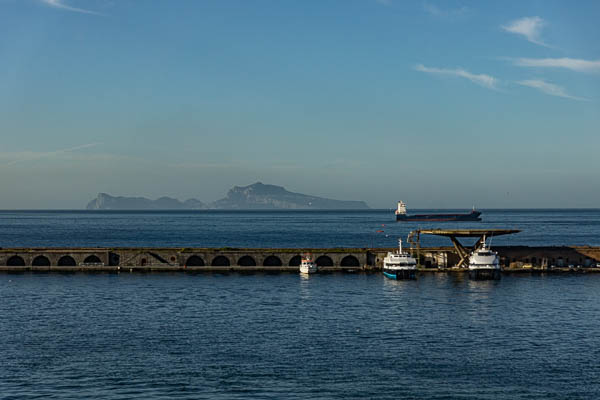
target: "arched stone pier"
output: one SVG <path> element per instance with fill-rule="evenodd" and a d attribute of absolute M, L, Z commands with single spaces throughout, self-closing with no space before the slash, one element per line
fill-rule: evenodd
<path fill-rule="evenodd" d="M 52 248 L 48 249 L 13 248 L 0 250 L 0 270 L 118 270 L 124 269 L 171 270 L 210 270 L 237 269 L 294 271 L 299 266 L 301 256 L 306 253 L 310 253 L 313 259 L 324 269 L 349 269 L 380 268 L 387 252 L 395 249 L 349 249 L 343 248 L 321 249 L 261 249 L 213 248 Z M 513 246 L 500 246 L 493 248 L 499 252 L 502 266 L 507 270 L 522 268 L 594 268 L 597 264 L 600 272 L 600 247 L 580 246 L 545 247 Z M 458 263 L 459 258 L 452 247 L 441 247 L 437 248 L 420 248 L 418 255 L 421 267 L 427 269 L 444 269 L 452 267 Z"/>

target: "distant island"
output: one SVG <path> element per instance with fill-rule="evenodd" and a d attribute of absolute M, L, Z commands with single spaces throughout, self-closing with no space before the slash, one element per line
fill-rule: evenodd
<path fill-rule="evenodd" d="M 368 205 L 362 201 L 350 201 L 330 199 L 287 191 L 284 187 L 257 182 L 251 185 L 242 187 L 236 186 L 229 190 L 226 197 L 211 203 L 205 203 L 196 199 L 191 199 L 184 201 L 169 197 L 163 197 L 153 200 L 142 197 L 132 197 L 114 196 L 104 193 L 99 193 L 97 197 L 88 203 L 86 209 L 91 210 L 183 210 L 216 209 L 340 209 L 369 209 Z"/>

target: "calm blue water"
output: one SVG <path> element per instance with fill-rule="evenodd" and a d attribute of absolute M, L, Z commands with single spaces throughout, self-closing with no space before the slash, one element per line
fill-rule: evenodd
<path fill-rule="evenodd" d="M 494 238 L 492 245 L 600 245 L 600 209 L 586 210 L 483 210 L 483 222 L 455 223 L 395 222 L 393 212 L 385 210 L 349 211 L 174 211 L 161 212 L 69 211 L 0 211 L 0 247 L 41 247 L 80 246 L 103 247 L 107 246 L 210 247 L 396 247 L 398 237 L 405 238 L 411 230 L 419 228 L 514 228 L 523 230 L 518 234 Z M 447 238 L 423 237 L 422 244 L 426 246 L 452 245 Z M 420 212 L 432 212 L 440 210 L 414 210 Z"/>
<path fill-rule="evenodd" d="M 600 395 L 600 275 L 570 276 L 506 276 L 499 282 L 475 282 L 455 275 L 425 275 L 413 282 L 398 282 L 385 279 L 379 274 L 328 274 L 302 278 L 292 273 L 268 274 L 6 274 L 0 274 L 0 399 L 56 398 L 153 399 L 233 399 L 237 398 L 288 399 L 374 398 L 379 399 L 597 399 Z M 562 245 L 600 245 L 600 210 L 485 210 L 483 223 L 396 223 L 390 211 L 372 210 L 356 212 L 263 212 L 88 212 L 84 211 L 40 212 L 0 211 L 0 247 L 31 246 L 326 247 L 392 247 L 412 229 L 440 227 L 517 228 L 524 231 L 514 236 L 494 239 L 495 244 Z M 423 245 L 450 244 L 442 239 L 423 239 Z"/>
<path fill-rule="evenodd" d="M 480 282 L 443 274 L 422 276 L 416 281 L 390 281 L 377 274 L 327 274 L 305 278 L 292 274 L 160 274 L 0 274 L 0 397 L 4 399 L 209 399 L 595 399 L 600 398 L 600 276 L 506 276 L 499 282 Z"/>

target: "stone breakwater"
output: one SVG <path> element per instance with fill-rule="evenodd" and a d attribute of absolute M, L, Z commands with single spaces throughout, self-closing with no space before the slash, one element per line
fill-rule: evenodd
<path fill-rule="evenodd" d="M 6 248 L 0 250 L 0 271 L 118 271 L 122 270 L 141 271 L 163 271 L 194 270 L 215 271 L 232 270 L 297 271 L 302 254 L 309 253 L 322 270 L 376 270 L 380 268 L 387 252 L 395 249 L 375 248 L 323 248 L 319 249 L 271 248 L 262 249 L 222 248 Z M 537 247 L 523 246 L 498 246 L 493 249 L 499 253 L 501 265 L 505 271 L 600 271 L 600 247 L 580 246 Z M 460 259 L 452 247 L 429 247 L 409 250 L 418 258 L 421 269 L 425 271 L 463 271 L 454 267 Z"/>

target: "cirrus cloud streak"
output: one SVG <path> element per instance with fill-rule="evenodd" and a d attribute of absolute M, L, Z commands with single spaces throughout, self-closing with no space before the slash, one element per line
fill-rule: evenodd
<path fill-rule="evenodd" d="M 501 28 L 506 31 L 512 33 L 524 36 L 529 41 L 536 44 L 548 47 L 550 47 L 541 40 L 541 30 L 546 23 L 541 17 L 536 16 L 534 17 L 525 17 L 512 21 L 507 25 L 502 25 Z"/>
<path fill-rule="evenodd" d="M 530 58 L 519 58 L 513 61 L 514 65 L 525 67 L 537 67 L 560 68 L 568 69 L 579 72 L 600 72 L 600 60 L 595 60 L 593 61 L 580 59 L 566 58 L 544 58 L 540 59 Z"/>
<path fill-rule="evenodd" d="M 546 94 L 554 96 L 566 98 L 574 100 L 583 101 L 588 101 L 590 100 L 585 98 L 569 95 L 564 88 L 558 85 L 551 83 L 545 81 L 540 79 L 531 79 L 529 80 L 517 81 L 516 83 L 520 85 L 530 87 L 538 90 Z"/>
<path fill-rule="evenodd" d="M 26 161 L 30 161 L 57 156 L 67 153 L 71 153 L 75 151 L 93 147 L 97 146 L 103 143 L 91 143 L 68 148 L 52 151 L 41 152 L 27 151 L 12 154 L 14 159 L 6 164 L 4 165 L 9 166 L 14 165 L 18 163 Z M 11 154 L 3 153 L 5 154 L 0 154 L 0 159 L 2 155 L 3 156 L 10 156 Z"/>
<path fill-rule="evenodd" d="M 499 80 L 492 76 L 485 74 L 474 74 L 461 68 L 449 69 L 441 68 L 427 67 L 421 64 L 419 64 L 414 67 L 415 70 L 422 72 L 439 75 L 446 75 L 459 77 L 467 79 L 474 83 L 489 89 L 498 90 Z"/>
<path fill-rule="evenodd" d="M 104 16 L 104 14 L 89 10 L 79 8 L 70 6 L 66 4 L 65 4 L 63 0 L 41 0 L 41 2 L 49 6 L 66 10 L 74 12 L 89 14 L 95 15 Z"/>

